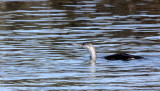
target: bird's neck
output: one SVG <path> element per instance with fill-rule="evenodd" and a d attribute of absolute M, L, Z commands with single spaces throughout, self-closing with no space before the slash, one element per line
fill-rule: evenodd
<path fill-rule="evenodd" d="M 94 46 L 90 47 L 92 48 L 87 48 L 88 52 L 89 50 L 90 56 L 90 60 L 96 60 L 97 58 L 96 50 Z"/>

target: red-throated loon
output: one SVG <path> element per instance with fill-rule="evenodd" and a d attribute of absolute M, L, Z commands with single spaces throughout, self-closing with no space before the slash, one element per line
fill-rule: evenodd
<path fill-rule="evenodd" d="M 108 60 L 128 60 L 137 59 L 141 59 L 144 57 L 132 55 L 124 53 L 118 53 L 116 54 L 111 55 L 103 57 Z M 88 42 L 85 43 L 73 44 L 74 45 L 82 47 L 87 49 L 90 54 L 91 61 L 92 60 L 96 60 L 97 59 L 96 50 L 92 43 Z"/>

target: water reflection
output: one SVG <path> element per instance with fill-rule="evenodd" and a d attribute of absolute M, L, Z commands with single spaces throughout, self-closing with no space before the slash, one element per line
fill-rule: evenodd
<path fill-rule="evenodd" d="M 35 90 L 39 89 L 46 90 L 94 90 L 146 90 L 159 90 L 160 85 L 159 84 L 160 59 L 159 55 L 160 49 L 159 45 L 160 39 L 159 35 L 160 33 L 159 28 L 160 30 L 159 0 L 94 0 L 90 1 L 82 0 L 30 0 L 6 0 L 4 1 L 0 0 L 0 51 L 1 56 L 0 65 L 0 88 L 3 90 Z M 79 42 L 93 42 L 97 49 L 98 57 L 96 61 L 96 66 L 92 66 L 89 61 L 89 56 L 86 51 L 86 50 L 70 45 L 70 43 L 77 43 Z M 105 60 L 103 57 L 110 54 L 116 53 L 118 52 L 127 52 L 131 54 L 140 55 L 146 58 L 142 60 L 134 60 L 126 62 L 120 60 L 114 61 Z"/>

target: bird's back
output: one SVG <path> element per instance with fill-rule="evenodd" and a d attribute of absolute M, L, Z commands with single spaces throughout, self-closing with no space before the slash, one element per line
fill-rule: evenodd
<path fill-rule="evenodd" d="M 127 60 L 138 59 L 142 59 L 144 57 L 132 55 L 124 53 L 116 53 L 118 54 L 109 55 L 111 56 L 106 56 L 105 59 L 110 60 Z"/>

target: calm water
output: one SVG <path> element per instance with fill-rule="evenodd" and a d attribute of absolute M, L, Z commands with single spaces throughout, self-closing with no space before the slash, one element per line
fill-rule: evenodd
<path fill-rule="evenodd" d="M 0 58 L 0 89 L 4 91 L 30 90 L 34 91 L 43 90 L 104 90 L 117 90 L 115 91 L 124 90 L 145 90 L 149 91 L 160 90 L 160 23 L 160 0 L 85 0 L 14 0 L 0 0 Z M 85 50 L 72 45 L 70 43 L 81 43 L 83 42 L 93 42 L 97 50 L 98 57 L 96 66 L 92 66 L 89 61 L 89 55 Z M 103 57 L 117 52 L 125 52 L 136 55 L 140 55 L 145 58 L 141 60 L 134 60 L 125 62 L 120 60 L 114 61 L 105 60 Z"/>

